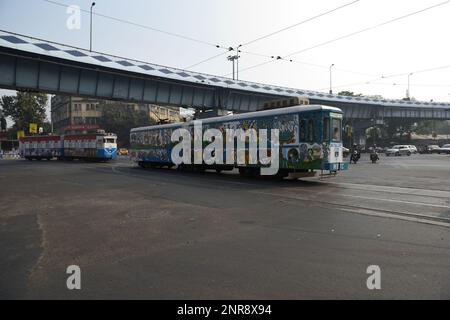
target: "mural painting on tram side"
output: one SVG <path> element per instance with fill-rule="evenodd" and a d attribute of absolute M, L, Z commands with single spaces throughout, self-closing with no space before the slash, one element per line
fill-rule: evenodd
<path fill-rule="evenodd" d="M 239 120 L 234 121 L 203 124 L 202 128 L 203 132 L 208 129 L 212 128 L 220 130 L 225 138 L 226 129 L 242 129 L 244 130 L 255 129 L 258 134 L 260 129 L 279 129 L 280 157 L 279 156 L 280 168 L 299 170 L 303 170 L 322 169 L 325 162 L 327 161 L 330 150 L 330 142 L 322 140 L 323 124 L 323 114 L 319 112 L 301 114 L 300 119 L 298 114 L 290 114 L 267 117 L 263 118 Z M 154 129 L 131 133 L 131 157 L 136 160 L 149 162 L 162 163 L 171 163 L 171 150 L 177 143 L 171 141 L 172 132 L 177 128 L 166 128 L 164 129 Z M 194 134 L 194 130 L 193 126 L 186 127 L 191 131 L 191 138 Z M 211 142 L 203 141 L 203 147 L 206 147 Z M 224 146 L 224 159 L 226 151 Z"/>

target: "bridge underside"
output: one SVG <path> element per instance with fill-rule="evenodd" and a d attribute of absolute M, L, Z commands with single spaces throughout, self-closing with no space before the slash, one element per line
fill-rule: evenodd
<path fill-rule="evenodd" d="M 5 89 L 41 91 L 54 94 L 81 96 L 100 99 L 125 101 L 129 102 L 190 107 L 197 109 L 223 109 L 238 112 L 246 112 L 260 110 L 265 102 L 284 97 L 280 95 L 273 95 L 246 90 L 240 90 L 198 83 L 186 82 L 155 77 L 148 77 L 132 72 L 118 71 L 114 69 L 51 57 L 45 57 L 32 53 L 3 48 L 0 54 L 0 87 Z M 450 119 L 450 109 L 434 108 L 416 108 L 379 106 L 361 103 L 349 103 L 316 99 L 311 99 L 311 104 L 322 104 L 342 108 L 347 119 L 374 119 L 397 118 L 432 119 Z"/>
<path fill-rule="evenodd" d="M 311 103 L 324 104 L 342 109 L 344 113 L 344 117 L 348 119 L 374 119 L 381 120 L 387 118 L 405 118 L 419 120 L 450 120 L 450 109 L 418 108 L 401 108 L 397 107 L 377 106 L 364 104 L 348 103 L 315 100 L 311 100 Z"/>
<path fill-rule="evenodd" d="M 255 93 L 200 84 L 185 83 L 178 81 L 154 78 L 150 79 L 131 73 L 127 74 L 115 72 L 106 68 L 88 68 L 72 63 L 48 60 L 44 61 L 31 55 L 27 57 L 19 56 L 13 53 L 9 54 L 0 53 L 0 87 L 5 89 L 42 91 L 55 94 L 62 94 L 110 100 L 117 100 L 131 102 L 190 107 L 198 109 L 206 109 L 217 108 L 240 112 L 256 111 L 267 101 L 280 98 L 280 96 Z"/>

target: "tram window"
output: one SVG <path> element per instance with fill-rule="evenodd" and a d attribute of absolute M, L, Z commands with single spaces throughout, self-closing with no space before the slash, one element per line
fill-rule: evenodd
<path fill-rule="evenodd" d="M 330 138 L 330 119 L 328 118 L 324 118 L 323 127 L 323 141 L 328 141 Z"/>
<path fill-rule="evenodd" d="M 306 122 L 305 120 L 301 120 L 300 123 L 300 141 L 304 142 L 305 140 L 306 142 Z"/>
<path fill-rule="evenodd" d="M 339 119 L 332 119 L 333 140 L 333 141 L 338 142 L 342 141 L 341 140 L 341 133 L 342 121 Z"/>
<path fill-rule="evenodd" d="M 310 119 L 308 122 L 307 139 L 307 141 L 312 142 L 314 142 L 315 138 L 314 131 L 314 120 Z"/>

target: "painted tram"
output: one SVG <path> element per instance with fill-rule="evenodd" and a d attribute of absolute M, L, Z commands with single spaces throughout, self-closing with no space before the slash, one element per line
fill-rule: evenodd
<path fill-rule="evenodd" d="M 224 135 L 227 128 L 232 129 L 279 129 L 279 169 L 278 174 L 282 176 L 305 177 L 315 176 L 319 171 L 323 175 L 334 175 L 340 171 L 348 169 L 348 163 L 343 161 L 342 126 L 343 114 L 341 110 L 334 107 L 318 105 L 300 105 L 288 107 L 284 107 L 283 103 L 275 103 L 275 109 L 211 118 L 202 120 L 202 126 L 203 130 L 211 128 L 219 129 Z M 131 158 L 142 167 L 173 167 L 174 163 L 171 158 L 172 149 L 177 144 L 171 141 L 171 136 L 175 129 L 186 128 L 193 134 L 194 121 L 190 122 L 152 126 L 132 129 L 130 133 L 131 151 Z M 260 165 L 208 165 L 204 163 L 200 165 L 192 165 L 189 169 L 200 170 L 212 169 L 217 171 L 239 169 L 240 174 L 247 176 L 260 174 Z M 224 157 L 228 150 L 224 149 Z M 183 169 L 188 167 L 182 164 Z"/>
<path fill-rule="evenodd" d="M 21 156 L 28 160 L 49 160 L 56 158 L 59 160 L 76 160 L 107 161 L 117 158 L 117 135 L 103 132 L 96 132 L 98 133 L 84 134 L 61 135 L 43 136 L 30 136 L 21 138 L 19 142 L 19 148 Z"/>

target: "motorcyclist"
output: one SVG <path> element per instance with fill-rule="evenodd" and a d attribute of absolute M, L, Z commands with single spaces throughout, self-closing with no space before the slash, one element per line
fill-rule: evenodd
<path fill-rule="evenodd" d="M 370 160 L 371 158 L 372 163 L 376 163 L 379 159 L 379 156 L 377 152 L 377 148 L 376 144 L 374 144 L 370 155 Z"/>
<path fill-rule="evenodd" d="M 357 144 L 354 144 L 351 153 L 350 162 L 352 162 L 356 164 L 359 159 L 360 159 L 361 155 L 358 148 Z"/>

